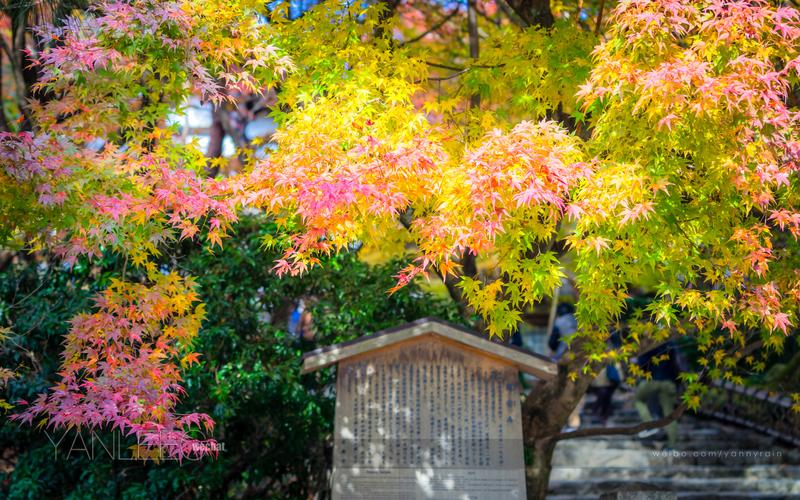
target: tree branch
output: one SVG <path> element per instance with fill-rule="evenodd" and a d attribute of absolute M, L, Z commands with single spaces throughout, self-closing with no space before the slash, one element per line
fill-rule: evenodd
<path fill-rule="evenodd" d="M 671 414 L 659 419 L 630 426 L 610 427 L 611 428 L 600 427 L 580 429 L 569 432 L 562 432 L 545 439 L 552 439 L 556 441 L 606 435 L 629 435 L 636 434 L 642 431 L 663 427 L 675 421 L 683 415 L 688 407 L 683 403 L 676 407 Z"/>
<path fill-rule="evenodd" d="M 456 66 L 448 65 L 440 63 L 437 63 L 429 61 L 425 61 L 425 64 L 432 67 L 450 70 L 455 71 L 464 71 L 470 69 L 468 68 L 460 67 Z"/>
<path fill-rule="evenodd" d="M 464 69 L 456 72 L 444 77 L 428 77 L 426 80 L 431 81 L 444 81 L 456 78 L 469 71 L 469 68 Z M 420 80 L 414 83 L 419 83 L 425 80 L 423 80 Z"/>
<path fill-rule="evenodd" d="M 480 9 L 476 9 L 477 14 L 483 18 L 488 22 L 497 26 L 500 26 L 501 23 L 499 17 L 494 19 Z"/>
<path fill-rule="evenodd" d="M 458 284 L 460 278 L 451 274 L 443 275 L 438 268 L 434 268 L 435 272 L 442 277 L 442 280 L 451 298 L 455 303 L 460 315 L 466 320 L 469 321 L 471 314 L 468 305 Z M 409 208 L 398 215 L 398 220 L 403 227 L 411 233 L 414 217 L 413 209 Z M 461 262 L 463 270 L 468 268 L 470 272 L 477 273 L 474 267 L 475 260 L 475 256 L 471 256 L 472 260 L 469 262 Z"/>
<path fill-rule="evenodd" d="M 422 39 L 428 35 L 438 30 L 451 19 L 460 11 L 460 5 L 458 5 L 452 12 L 447 15 L 437 23 L 427 30 L 419 35 L 413 38 L 403 42 L 399 44 L 400 47 L 405 46 L 416 42 Z"/>
<path fill-rule="evenodd" d="M 580 23 L 580 14 L 582 13 L 583 7 L 583 0 L 578 0 L 577 2 L 576 9 L 574 15 L 575 15 L 576 23 Z"/>
<path fill-rule="evenodd" d="M 492 65 L 470 64 L 468 67 L 462 67 L 450 65 L 428 61 L 425 61 L 425 64 L 432 67 L 450 70 L 455 71 L 463 71 L 473 69 L 492 69 L 504 67 L 506 63 L 503 63 Z"/>
<path fill-rule="evenodd" d="M 501 0 L 496 3 L 498 7 L 509 19 L 513 23 L 519 26 L 525 25 L 525 21 L 521 19 L 508 3 L 507 0 Z"/>
<path fill-rule="evenodd" d="M 231 122 L 229 111 L 225 108 L 221 108 L 220 119 L 221 125 L 225 134 L 231 137 L 237 147 L 237 148 L 244 149 L 249 147 L 249 142 L 243 134 L 243 133 L 235 128 Z"/>
<path fill-rule="evenodd" d="M 602 22 L 605 4 L 605 0 L 600 0 L 595 28 L 595 35 L 599 35 Z"/>

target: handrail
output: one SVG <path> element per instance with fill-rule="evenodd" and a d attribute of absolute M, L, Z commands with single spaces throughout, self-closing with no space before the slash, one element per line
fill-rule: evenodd
<path fill-rule="evenodd" d="M 743 426 L 764 434 L 772 436 L 782 441 L 800 447 L 800 414 L 792 409 L 791 399 L 787 396 L 760 388 L 742 386 L 726 381 L 714 381 L 703 398 L 698 413 L 718 420 Z"/>

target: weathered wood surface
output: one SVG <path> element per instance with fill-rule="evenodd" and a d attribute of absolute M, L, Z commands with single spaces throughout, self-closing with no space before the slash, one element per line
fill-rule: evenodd
<path fill-rule="evenodd" d="M 488 356 L 477 355 L 470 347 L 438 336 L 430 336 L 415 340 L 410 340 L 350 357 L 338 364 L 333 483 L 333 500 L 356 499 L 454 499 L 486 500 L 525 498 L 525 488 L 518 370 L 513 364 Z"/>

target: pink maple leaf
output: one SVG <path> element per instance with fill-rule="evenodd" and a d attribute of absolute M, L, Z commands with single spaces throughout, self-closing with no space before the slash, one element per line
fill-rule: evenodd
<path fill-rule="evenodd" d="M 792 325 L 789 319 L 789 316 L 785 313 L 780 312 L 772 315 L 772 330 L 780 329 L 784 334 L 788 334 L 787 329 Z"/>

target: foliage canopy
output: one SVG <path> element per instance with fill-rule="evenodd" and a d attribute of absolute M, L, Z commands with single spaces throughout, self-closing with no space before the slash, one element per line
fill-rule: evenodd
<path fill-rule="evenodd" d="M 157 261 L 166 242 L 199 238 L 217 253 L 244 209 L 264 212 L 278 227 L 262 243 L 281 252 L 273 267 L 278 274 L 303 275 L 327 258 L 359 245 L 412 253 L 413 263 L 398 271 L 394 292 L 421 275 L 439 274 L 492 336 L 503 336 L 517 328 L 522 312 L 550 293 L 566 273 L 574 275 L 580 295 L 572 377 L 587 376 L 607 362 L 632 356 L 652 342 L 679 335 L 693 335 L 706 356 L 705 376 L 738 380 L 736 368 L 763 369 L 762 354 L 780 350 L 797 321 L 800 280 L 798 272 L 800 133 L 797 92 L 800 76 L 800 12 L 763 0 L 621 0 L 599 38 L 559 7 L 553 26 L 522 26 L 509 22 L 470 21 L 469 56 L 464 52 L 465 36 L 445 23 L 441 32 L 416 34 L 414 2 L 390 17 L 384 4 L 323 2 L 294 19 L 289 5 L 240 0 L 168 1 L 105 1 L 57 26 L 40 28 L 38 101 L 32 107 L 33 132 L 5 133 L 0 144 L 0 234 L 9 245 L 51 249 L 68 264 L 114 251 L 143 273 L 146 283 L 118 281 L 97 295 L 95 312 L 72 320 L 60 383 L 34 401 L 21 418 L 47 417 L 51 426 L 110 424 L 135 433 L 151 444 L 186 440 L 176 455 L 209 452 L 186 434 L 195 424 L 212 424 L 204 414 L 176 415 L 173 410 L 180 392 L 178 367 L 198 360 L 191 348 L 202 314 L 191 277 L 161 272 Z M 170 116 L 193 94 L 220 105 L 243 94 L 276 91 L 275 117 L 280 126 L 269 154 L 243 150 L 244 171 L 227 178 L 205 178 L 208 162 L 196 143 L 175 142 Z M 605 343 L 633 287 L 651 288 L 658 296 L 622 348 L 610 352 Z M 686 402 L 696 406 L 702 388 L 690 374 Z"/>

